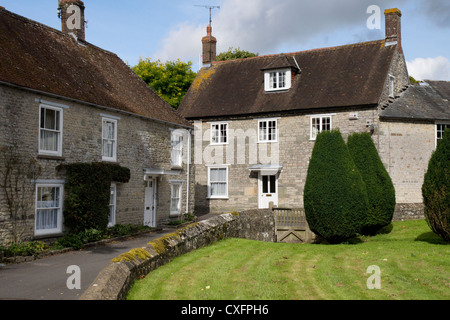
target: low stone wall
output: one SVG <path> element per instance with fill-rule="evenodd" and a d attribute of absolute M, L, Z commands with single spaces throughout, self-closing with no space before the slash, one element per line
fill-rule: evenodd
<path fill-rule="evenodd" d="M 250 210 L 239 213 L 239 238 L 268 242 L 276 242 L 275 221 L 273 212 L 269 209 L 261 210 Z"/>
<path fill-rule="evenodd" d="M 79 299 L 82 300 L 122 300 L 126 299 L 127 294 L 135 279 L 148 274 L 159 267 L 170 262 L 175 258 L 191 251 L 204 247 L 222 239 L 239 237 L 239 219 L 237 215 L 229 214 L 224 214 L 207 220 L 192 224 L 188 226 L 149 243 L 147 247 L 135 249 L 118 257 L 102 270 L 94 281 Z"/>
<path fill-rule="evenodd" d="M 414 220 L 425 219 L 424 210 L 424 205 L 421 203 L 415 203 L 411 204 L 397 204 L 396 207 L 393 220 L 396 221 Z"/>

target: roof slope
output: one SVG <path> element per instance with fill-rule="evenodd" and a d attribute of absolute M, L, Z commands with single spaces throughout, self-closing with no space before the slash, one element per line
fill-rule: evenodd
<path fill-rule="evenodd" d="M 280 55 L 274 55 L 222 62 L 215 62 L 211 68 L 201 70 L 181 105 L 179 111 L 187 118 L 199 118 L 264 113 L 297 110 L 309 110 L 323 108 L 375 105 L 379 103 L 384 86 L 395 50 L 396 46 L 385 46 L 385 40 L 363 43 L 284 54 L 291 61 L 291 66 L 299 65 L 301 71 L 293 80 L 292 87 L 288 92 L 266 93 L 264 89 L 264 73 L 262 69 L 273 68 L 276 60 L 280 61 Z"/>
<path fill-rule="evenodd" d="M 449 100 L 450 96 L 450 82 L 442 81 L 427 81 L 417 85 L 412 85 L 397 99 L 392 103 L 382 112 L 380 116 L 385 119 L 412 120 L 450 120 L 450 104 Z"/>
<path fill-rule="evenodd" d="M 134 73 L 118 56 L 86 42 L 77 42 L 72 36 L 20 16 L 0 8 L 0 81 L 89 103 L 133 113 L 146 117 L 176 124 L 189 125 L 186 120 L 163 100 Z"/>

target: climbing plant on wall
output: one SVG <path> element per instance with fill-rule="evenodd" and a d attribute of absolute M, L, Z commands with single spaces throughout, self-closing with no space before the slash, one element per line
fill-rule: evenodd
<path fill-rule="evenodd" d="M 72 233 L 82 232 L 89 229 L 103 230 L 107 228 L 109 213 L 110 189 L 112 182 L 127 183 L 130 179 L 130 170 L 116 164 L 102 163 L 74 163 L 60 166 L 58 170 L 65 170 L 66 174 L 64 212 L 64 223 Z"/>

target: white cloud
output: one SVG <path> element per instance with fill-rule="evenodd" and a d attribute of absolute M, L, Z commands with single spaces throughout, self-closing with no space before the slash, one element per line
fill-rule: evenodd
<path fill-rule="evenodd" d="M 232 47 L 264 54 L 292 51 L 299 51 L 311 48 L 352 43 L 379 39 L 384 37 L 384 16 L 381 17 L 381 30 L 368 30 L 367 21 L 371 15 L 367 13 L 367 8 L 374 4 L 374 0 L 347 0 L 343 1 L 327 0 L 304 1 L 292 0 L 282 0 L 275 2 L 267 0 L 222 0 L 220 10 L 214 10 L 213 21 L 213 34 L 218 39 L 217 52 L 222 52 Z M 174 27 L 165 37 L 160 48 L 152 57 L 163 60 L 173 60 L 179 58 L 184 61 L 191 61 L 197 65 L 201 49 L 201 39 L 206 33 L 206 22 L 200 25 L 189 22 L 184 22 Z M 375 4 L 380 7 L 382 16 L 385 8 L 400 7 L 410 0 L 377 0 Z"/>
<path fill-rule="evenodd" d="M 442 56 L 439 56 L 434 58 L 417 58 L 411 61 L 408 61 L 407 64 L 409 74 L 417 80 L 443 80 L 450 81 L 450 62 L 447 58 Z"/>

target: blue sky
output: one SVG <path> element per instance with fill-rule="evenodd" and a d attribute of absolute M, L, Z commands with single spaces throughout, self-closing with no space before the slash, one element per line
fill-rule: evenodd
<path fill-rule="evenodd" d="M 205 33 L 209 18 L 209 10 L 195 5 L 221 6 L 213 11 L 213 33 L 218 40 L 218 52 L 226 51 L 230 47 L 236 47 L 261 54 L 289 52 L 375 40 L 384 38 L 384 18 L 382 14 L 381 29 L 369 30 L 366 24 L 368 17 L 367 8 L 371 5 L 378 5 L 382 10 L 390 8 L 399 8 L 402 12 L 402 27 L 403 47 L 410 74 L 419 79 L 450 80 L 450 0 L 318 0 L 312 1 L 290 0 L 172 0 L 168 1 L 154 0 L 85 0 L 87 22 L 86 40 L 100 47 L 115 53 L 130 65 L 135 65 L 140 57 L 164 60 L 193 61 L 193 69 L 197 72 L 201 45 L 201 38 Z M 57 15 L 57 0 L 0 0 L 0 5 L 13 12 L 57 29 L 62 27 Z"/>

